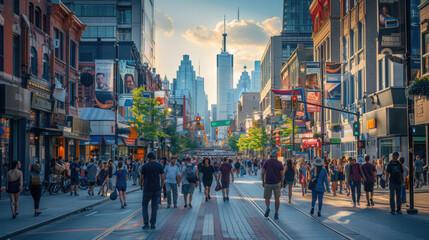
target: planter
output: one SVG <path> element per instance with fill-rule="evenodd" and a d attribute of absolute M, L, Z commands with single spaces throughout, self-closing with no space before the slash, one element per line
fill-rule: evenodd
<path fill-rule="evenodd" d="M 407 98 L 410 99 L 414 100 L 416 97 L 420 97 L 424 98 L 429 99 L 429 77 L 424 77 L 422 78 L 413 80 L 410 85 L 406 88 L 405 93 Z"/>

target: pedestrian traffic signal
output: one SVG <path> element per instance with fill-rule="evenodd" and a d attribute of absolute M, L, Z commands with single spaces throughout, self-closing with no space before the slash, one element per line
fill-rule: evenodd
<path fill-rule="evenodd" d="M 291 101 L 292 110 L 293 109 L 297 109 L 298 105 L 298 97 L 296 96 L 292 96 Z"/>
<path fill-rule="evenodd" d="M 218 128 L 216 128 L 216 135 L 218 135 Z"/>
<path fill-rule="evenodd" d="M 359 140 L 358 143 L 358 149 L 364 149 L 366 144 L 366 141 L 364 140 Z"/>
<path fill-rule="evenodd" d="M 353 136 L 359 136 L 360 134 L 360 123 L 356 121 L 356 122 L 353 123 Z"/>

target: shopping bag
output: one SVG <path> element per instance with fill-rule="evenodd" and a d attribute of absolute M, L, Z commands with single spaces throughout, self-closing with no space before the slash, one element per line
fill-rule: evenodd
<path fill-rule="evenodd" d="M 220 181 L 218 181 L 216 187 L 215 186 L 215 191 L 220 191 L 222 188 Z"/>
<path fill-rule="evenodd" d="M 118 193 L 116 189 L 110 194 L 110 199 L 112 200 L 116 200 L 118 196 Z"/>

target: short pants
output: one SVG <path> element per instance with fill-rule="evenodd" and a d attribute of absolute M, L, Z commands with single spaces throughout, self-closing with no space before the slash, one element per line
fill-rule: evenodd
<path fill-rule="evenodd" d="M 264 191 L 264 199 L 271 199 L 272 195 L 273 191 L 274 193 L 274 197 L 277 198 L 275 199 L 280 198 L 281 192 L 281 190 L 280 183 L 276 184 L 265 184 Z"/>
<path fill-rule="evenodd" d="M 69 179 L 71 180 L 71 185 L 79 185 L 79 177 L 77 176 L 73 176 Z"/>
<path fill-rule="evenodd" d="M 191 183 L 187 184 L 183 184 L 182 187 L 182 194 L 184 195 L 193 194 L 194 192 L 194 191 L 196 184 L 194 183 Z"/>
<path fill-rule="evenodd" d="M 374 190 L 374 183 L 364 182 L 364 191 L 367 192 L 373 192 Z"/>
<path fill-rule="evenodd" d="M 118 191 L 122 192 L 126 192 L 127 186 L 126 184 L 118 184 L 116 187 Z"/>

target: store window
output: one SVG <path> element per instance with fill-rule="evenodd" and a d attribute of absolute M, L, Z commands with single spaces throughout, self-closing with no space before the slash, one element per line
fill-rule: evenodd
<path fill-rule="evenodd" d="M 389 154 L 393 153 L 393 149 L 394 143 L 393 138 L 388 138 L 390 139 L 380 139 L 380 155 L 381 157 L 385 156 L 387 159 L 389 156 Z"/>
<path fill-rule="evenodd" d="M 31 74 L 36 75 L 34 76 L 38 76 L 38 69 L 37 56 L 37 52 L 35 48 L 33 47 L 31 47 L 30 54 L 31 70 Z"/>
<path fill-rule="evenodd" d="M 421 49 L 422 51 L 422 60 L 423 68 L 422 66 L 423 74 L 429 73 L 429 32 L 427 32 L 423 34 L 422 39 L 422 45 L 423 45 Z"/>

